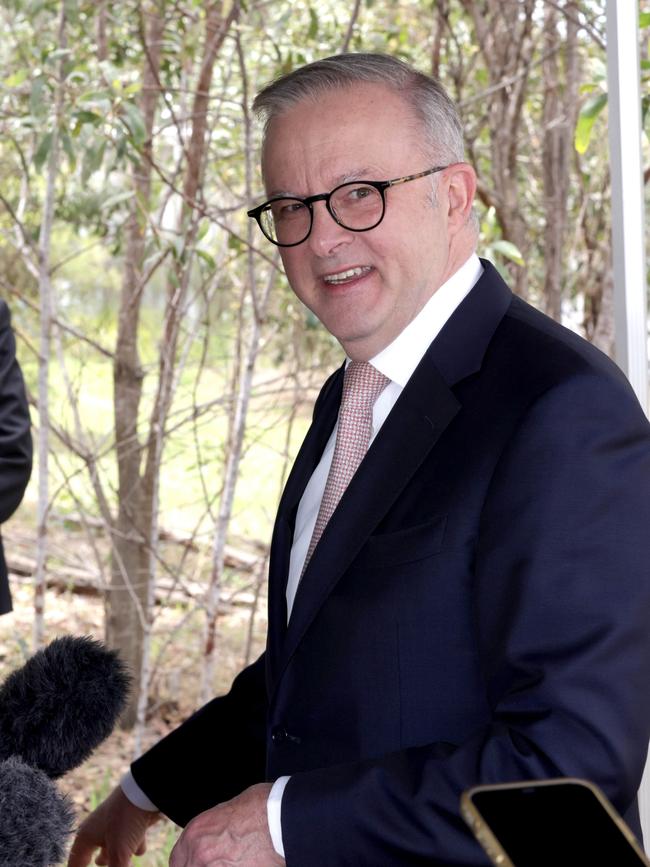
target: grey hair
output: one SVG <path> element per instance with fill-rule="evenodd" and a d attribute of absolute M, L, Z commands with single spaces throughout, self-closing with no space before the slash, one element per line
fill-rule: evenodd
<path fill-rule="evenodd" d="M 303 100 L 315 100 L 325 92 L 336 89 L 349 87 L 359 82 L 383 84 L 403 96 L 420 122 L 424 136 L 424 147 L 436 161 L 451 163 L 464 161 L 463 132 L 457 108 L 440 83 L 434 78 L 420 72 L 397 58 L 382 53 L 348 53 L 330 56 L 296 69 L 276 79 L 259 92 L 253 103 L 253 109 L 264 121 L 265 138 L 271 121 Z"/>

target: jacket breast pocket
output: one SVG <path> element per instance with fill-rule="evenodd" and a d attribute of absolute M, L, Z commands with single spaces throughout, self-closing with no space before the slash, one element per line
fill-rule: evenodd
<path fill-rule="evenodd" d="M 440 552 L 443 547 L 447 518 L 445 514 L 420 524 L 392 532 L 371 535 L 355 560 L 355 566 L 372 567 L 382 566 L 391 567 L 401 564 L 423 560 Z"/>

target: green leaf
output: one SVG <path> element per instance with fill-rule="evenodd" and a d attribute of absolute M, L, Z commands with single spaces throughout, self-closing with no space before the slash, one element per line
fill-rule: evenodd
<path fill-rule="evenodd" d="M 574 146 L 577 152 L 581 154 L 585 153 L 590 141 L 593 127 L 596 119 L 607 103 L 608 97 L 606 93 L 600 93 L 589 99 L 586 102 L 580 111 L 576 127 L 574 139 Z"/>
<path fill-rule="evenodd" d="M 131 138 L 136 146 L 140 147 L 144 144 L 146 137 L 146 130 L 143 116 L 137 106 L 133 103 L 129 102 L 125 102 L 122 106 L 125 116 L 126 114 L 125 122 L 131 134 Z"/>
<path fill-rule="evenodd" d="M 639 15 L 639 27 L 641 28 L 650 27 L 650 12 L 641 12 Z"/>
<path fill-rule="evenodd" d="M 181 236 L 175 236 L 170 239 L 169 247 L 175 260 L 180 262 L 184 262 L 186 257 L 186 249 L 185 238 Z"/>
<path fill-rule="evenodd" d="M 103 118 L 95 112 L 85 110 L 75 111 L 73 116 L 75 121 L 75 126 L 77 131 L 85 124 L 91 124 L 95 126 L 99 125 Z"/>
<path fill-rule="evenodd" d="M 70 136 L 67 132 L 63 131 L 61 134 L 61 141 L 63 149 L 67 156 L 69 165 L 71 169 L 74 169 L 76 165 L 76 157 Z"/>
<path fill-rule="evenodd" d="M 580 115 L 577 121 L 574 138 L 574 149 L 580 154 L 584 154 L 588 148 L 592 131 L 595 121 L 595 117 L 584 116 Z"/>
<path fill-rule="evenodd" d="M 88 77 L 86 73 L 80 70 L 75 70 L 69 74 L 67 80 L 68 84 L 83 85 L 87 83 Z"/>
<path fill-rule="evenodd" d="M 481 222 L 481 229 L 483 233 L 489 236 L 495 234 L 497 225 L 495 206 L 490 206 L 486 212 Z"/>
<path fill-rule="evenodd" d="M 102 139 L 98 147 L 93 150 L 90 162 L 91 171 L 96 171 L 101 167 L 106 149 L 107 145 L 106 139 Z"/>
<path fill-rule="evenodd" d="M 52 144 L 53 134 L 50 132 L 44 136 L 39 145 L 34 156 L 34 164 L 37 171 L 41 170 L 46 160 Z"/>
<path fill-rule="evenodd" d="M 607 103 L 608 99 L 607 93 L 599 93 L 587 100 L 580 111 L 580 116 L 584 117 L 593 118 L 597 117 Z"/>
<path fill-rule="evenodd" d="M 308 31 L 308 39 L 316 39 L 319 29 L 319 21 L 318 16 L 315 10 L 311 6 L 309 9 L 310 23 Z"/>
<path fill-rule="evenodd" d="M 104 138 L 97 147 L 89 147 L 84 151 L 82 161 L 82 183 L 86 183 L 92 174 L 100 168 L 102 164 L 106 147 L 106 141 Z"/>
<path fill-rule="evenodd" d="M 6 87 L 11 88 L 17 87 L 25 81 L 29 75 L 29 71 L 27 69 L 23 69 L 18 71 L 4 79 L 3 83 Z"/>
<path fill-rule="evenodd" d="M 46 62 L 60 59 L 72 55 L 72 51 L 69 49 L 58 48 L 49 53 L 45 58 Z"/>
<path fill-rule="evenodd" d="M 196 253 L 202 260 L 206 262 L 210 269 L 215 270 L 216 268 L 216 263 L 214 258 L 208 253 L 202 249 L 197 249 Z"/>
<path fill-rule="evenodd" d="M 111 196 L 102 203 L 101 210 L 107 210 L 114 207 L 119 204 L 132 198 L 136 195 L 134 190 L 129 190 Z"/>
<path fill-rule="evenodd" d="M 44 76 L 39 76 L 33 81 L 30 96 L 30 113 L 35 117 L 41 117 L 46 113 L 47 107 L 45 101 L 46 82 Z"/>
<path fill-rule="evenodd" d="M 104 90 L 91 90 L 79 95 L 78 102 L 86 101 L 99 102 L 108 102 L 110 105 L 110 93 Z"/>
<path fill-rule="evenodd" d="M 525 263 L 523 258 L 517 246 L 513 243 L 509 241 L 501 239 L 496 241 L 492 244 L 492 249 L 519 265 L 524 265 Z"/>
<path fill-rule="evenodd" d="M 118 163 L 124 158 L 127 152 L 127 142 L 125 136 L 121 135 L 117 136 L 115 144 L 115 162 Z"/>

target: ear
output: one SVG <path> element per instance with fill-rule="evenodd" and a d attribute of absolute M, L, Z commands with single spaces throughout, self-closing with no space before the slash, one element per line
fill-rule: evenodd
<path fill-rule="evenodd" d="M 473 203 L 476 189 L 476 173 L 471 165 L 462 162 L 453 164 L 446 169 L 444 173 L 447 182 L 448 198 L 448 227 L 451 235 L 455 234 L 465 226 L 469 217 Z"/>

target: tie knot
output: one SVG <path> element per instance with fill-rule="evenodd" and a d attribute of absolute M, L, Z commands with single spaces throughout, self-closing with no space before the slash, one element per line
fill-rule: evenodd
<path fill-rule="evenodd" d="M 342 401 L 343 406 L 350 404 L 358 406 L 371 406 L 388 383 L 389 379 L 367 362 L 352 361 L 346 368 L 344 378 Z"/>

